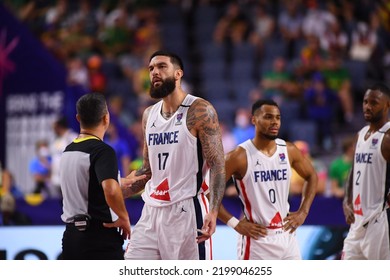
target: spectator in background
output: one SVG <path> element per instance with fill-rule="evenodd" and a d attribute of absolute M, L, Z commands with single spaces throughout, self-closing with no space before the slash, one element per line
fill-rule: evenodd
<path fill-rule="evenodd" d="M 343 30 L 341 25 L 339 21 L 335 20 L 336 21 L 333 21 L 328 24 L 324 35 L 320 37 L 320 44 L 322 49 L 327 52 L 337 52 L 343 55 L 344 57 L 347 53 L 348 43 L 348 34 Z"/>
<path fill-rule="evenodd" d="M 251 18 L 253 29 L 250 35 L 250 42 L 255 45 L 259 54 L 263 54 L 263 50 L 264 46 L 271 37 L 276 29 L 276 23 L 274 17 L 267 12 L 265 3 L 255 3 L 254 8 L 252 19 Z"/>
<path fill-rule="evenodd" d="M 286 60 L 282 57 L 276 57 L 273 62 L 273 66 L 271 70 L 266 72 L 262 75 L 261 84 L 263 91 L 264 98 L 268 99 L 272 99 L 281 105 L 286 98 L 288 98 L 291 93 L 291 80 L 292 78 L 290 72 L 286 68 Z"/>
<path fill-rule="evenodd" d="M 226 123 L 221 120 L 220 123 L 221 132 L 222 136 L 222 143 L 224 148 L 224 152 L 225 154 L 232 150 L 236 147 L 237 144 L 235 136 L 233 134 L 230 129 L 226 124 Z"/>
<path fill-rule="evenodd" d="M 67 59 L 66 63 L 68 75 L 67 78 L 67 82 L 69 86 L 80 88 L 82 90 L 87 91 L 89 88 L 89 77 L 88 70 L 84 62 L 81 58 L 76 56 L 72 56 Z"/>
<path fill-rule="evenodd" d="M 66 28 L 62 28 L 57 31 L 56 32 L 58 36 L 59 42 L 66 58 L 72 55 L 76 55 L 82 57 L 83 59 L 88 55 L 89 55 L 92 48 L 95 44 L 95 38 L 85 34 L 83 28 L 81 21 L 77 21 L 73 22 L 69 22 Z"/>
<path fill-rule="evenodd" d="M 32 221 L 30 217 L 21 212 L 17 210 L 16 206 L 16 202 L 14 196 L 9 192 L 0 197 L 0 226 L 13 226 L 28 225 L 32 225 Z"/>
<path fill-rule="evenodd" d="M 15 199 L 17 198 L 21 198 L 25 195 L 23 193 L 15 183 L 14 180 L 13 176 L 10 171 L 2 167 L 1 162 L 0 163 L 0 197 L 8 193 L 12 193 L 11 194 Z"/>
<path fill-rule="evenodd" d="M 131 159 L 137 158 L 137 151 L 140 143 L 137 138 L 134 132 L 131 128 L 133 123 L 127 124 L 130 120 L 131 116 L 129 114 L 128 110 L 124 110 L 123 104 L 119 104 L 125 100 L 118 96 L 114 96 L 108 100 L 108 106 L 110 114 L 110 123 L 115 126 L 118 137 L 122 139 L 126 143 L 127 149 Z"/>
<path fill-rule="evenodd" d="M 64 27 L 67 27 L 69 22 L 68 23 L 69 19 L 71 12 L 71 11 L 69 7 L 69 1 L 67 0 L 56 0 L 58 1 L 54 1 L 52 6 L 49 6 L 45 14 L 45 20 L 46 30 L 58 30 Z"/>
<path fill-rule="evenodd" d="M 214 30 L 213 38 L 215 43 L 222 44 L 226 43 L 229 44 L 236 44 L 248 41 L 248 39 L 252 29 L 251 21 L 242 10 L 238 1 L 230 1 L 227 5 L 225 12 L 222 16 L 218 21 Z"/>
<path fill-rule="evenodd" d="M 63 152 L 67 145 L 71 143 L 75 138 L 79 135 L 69 127 L 66 117 L 59 117 L 53 124 L 53 129 L 55 136 L 54 141 L 50 144 L 50 149 L 52 161 L 51 166 L 51 177 L 50 192 L 52 197 L 61 198 L 60 179 L 60 162 L 61 156 Z"/>
<path fill-rule="evenodd" d="M 51 193 L 49 187 L 51 179 L 52 157 L 51 159 L 49 144 L 46 140 L 38 140 L 36 143 L 36 156 L 32 158 L 29 164 L 29 171 L 33 178 L 34 182 L 34 187 L 33 194 L 46 194 L 47 196 L 51 196 Z"/>
<path fill-rule="evenodd" d="M 319 38 L 317 35 L 311 35 L 306 38 L 306 42 L 300 52 L 300 57 L 296 67 L 294 70 L 296 77 L 301 80 L 304 84 L 303 86 L 306 87 L 310 80 L 313 74 L 321 70 L 327 57 L 327 53 L 321 48 Z"/>
<path fill-rule="evenodd" d="M 287 0 L 283 1 L 285 9 L 282 9 L 278 19 L 278 25 L 279 31 L 282 37 L 286 50 L 285 57 L 290 60 L 295 58 L 297 53 L 299 55 L 299 49 L 298 43 L 303 39 L 302 30 L 303 16 L 300 10 L 300 0 Z"/>
<path fill-rule="evenodd" d="M 82 0 L 78 1 L 78 9 L 72 14 L 71 18 L 71 22 L 79 22 L 81 25 L 81 29 L 83 34 L 84 34 L 92 39 L 96 39 L 95 37 L 99 29 L 99 26 L 97 10 L 93 7 L 92 2 L 92 0 Z"/>
<path fill-rule="evenodd" d="M 129 26 L 128 17 L 129 16 L 127 4 L 123 1 L 119 1 L 117 6 L 107 14 L 105 18 L 106 22 L 101 29 L 98 34 L 98 45 L 100 50 L 104 55 L 107 60 L 114 60 L 120 55 L 127 51 L 132 41 L 132 28 L 133 27 Z"/>
<path fill-rule="evenodd" d="M 329 168 L 329 177 L 331 181 L 331 195 L 338 198 L 343 198 L 345 193 L 344 189 L 347 177 L 351 168 L 354 155 L 354 141 L 353 137 L 348 137 L 342 140 L 342 155 L 331 161 Z"/>
<path fill-rule="evenodd" d="M 117 129 L 114 124 L 110 123 L 105 135 L 104 141 L 109 145 L 115 150 L 118 162 L 118 168 L 121 175 L 119 176 L 123 177 L 125 177 L 130 174 L 130 169 L 131 157 L 128 145 L 126 141 L 119 136 Z"/>
<path fill-rule="evenodd" d="M 126 110 L 125 109 L 125 101 L 123 97 L 119 95 L 113 95 L 108 99 L 110 113 L 117 117 L 117 118 L 124 126 L 128 128 L 133 124 L 135 120 L 135 116 Z"/>
<path fill-rule="evenodd" d="M 4 194 L 10 192 L 11 186 L 11 178 L 9 172 L 5 170 L 0 161 L 0 197 Z"/>
<path fill-rule="evenodd" d="M 233 136 L 235 137 L 237 145 L 245 141 L 254 137 L 255 133 L 255 129 L 254 125 L 252 125 L 250 121 L 251 117 L 250 109 L 248 108 L 238 108 L 236 112 L 235 121 L 235 125 L 232 129 Z"/>
<path fill-rule="evenodd" d="M 372 30 L 368 24 L 364 22 L 359 22 L 356 29 L 352 31 L 351 45 L 349 55 L 352 60 L 364 61 L 368 61 L 377 44 L 378 39 L 377 34 L 374 30 Z"/>
<path fill-rule="evenodd" d="M 304 141 L 299 140 L 294 142 L 295 146 L 299 149 L 305 158 L 311 162 L 315 169 L 318 177 L 318 181 L 316 191 L 316 193 L 321 195 L 325 194 L 326 188 L 327 179 L 328 177 L 326 165 L 320 160 L 312 157 L 310 153 L 310 148 L 308 143 Z M 305 181 L 293 168 L 292 175 L 290 183 L 290 195 L 301 195 L 304 187 Z"/>
<path fill-rule="evenodd" d="M 347 68 L 343 64 L 343 60 L 341 54 L 342 53 L 334 52 L 325 60 L 323 69 L 321 72 L 329 88 L 335 92 L 336 92 L 340 103 L 342 114 L 341 120 L 351 124 L 354 114 L 354 103 L 352 91 L 352 86 L 350 74 Z"/>
<path fill-rule="evenodd" d="M 302 25 L 303 35 L 307 38 L 314 35 L 320 38 L 325 34 L 328 25 L 336 21 L 337 20 L 334 15 L 327 10 L 318 7 L 318 0 L 305 0 L 304 2 L 306 6 L 306 13 L 304 17 Z"/>
<path fill-rule="evenodd" d="M 149 72 L 147 67 L 149 63 L 150 50 L 149 50 L 144 53 L 142 57 L 143 63 L 143 67 L 141 67 L 135 70 L 133 74 L 133 79 L 132 81 L 133 89 L 136 95 L 141 102 L 146 102 L 153 101 L 153 100 L 149 95 L 150 85 Z"/>
<path fill-rule="evenodd" d="M 334 121 L 334 116 L 338 109 L 339 101 L 337 94 L 327 86 L 326 82 L 322 74 L 317 73 L 312 76 L 311 84 L 304 92 L 304 100 L 306 108 L 306 118 L 315 122 L 317 129 L 317 135 L 316 144 L 321 148 L 325 150 L 330 150 L 332 146 L 332 125 Z"/>
<path fill-rule="evenodd" d="M 106 91 L 107 85 L 107 78 L 105 74 L 102 69 L 102 59 L 100 55 L 95 54 L 90 56 L 87 61 L 88 76 L 89 82 L 89 87 L 91 92 L 96 92 L 103 93 Z"/>

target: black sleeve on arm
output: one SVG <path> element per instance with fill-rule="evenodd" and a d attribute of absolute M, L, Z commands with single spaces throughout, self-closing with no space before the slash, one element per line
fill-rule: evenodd
<path fill-rule="evenodd" d="M 109 179 L 114 179 L 118 182 L 118 166 L 116 154 L 114 150 L 110 146 L 106 145 L 104 145 L 99 152 L 99 156 L 97 158 L 95 165 L 95 170 L 97 178 L 100 185 L 104 180 Z"/>

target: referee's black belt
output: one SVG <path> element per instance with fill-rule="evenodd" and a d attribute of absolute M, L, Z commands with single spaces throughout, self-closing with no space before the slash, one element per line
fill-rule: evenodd
<path fill-rule="evenodd" d="M 94 229 L 103 228 L 103 222 L 92 218 L 88 215 L 83 214 L 79 214 L 72 217 L 73 222 L 67 223 L 66 222 L 66 226 L 70 228 L 74 228 L 74 227 L 80 231 L 86 231 L 87 229 L 94 228 Z"/>

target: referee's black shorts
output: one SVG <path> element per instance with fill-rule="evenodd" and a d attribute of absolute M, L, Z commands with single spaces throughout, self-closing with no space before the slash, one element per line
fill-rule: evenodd
<path fill-rule="evenodd" d="M 124 255 L 123 246 L 124 242 L 121 235 L 116 228 L 108 228 L 104 227 L 102 222 L 91 220 L 88 229 L 85 231 L 80 231 L 75 227 L 73 223 L 67 224 L 63 235 L 62 244 L 62 259 L 67 260 L 124 260 Z"/>

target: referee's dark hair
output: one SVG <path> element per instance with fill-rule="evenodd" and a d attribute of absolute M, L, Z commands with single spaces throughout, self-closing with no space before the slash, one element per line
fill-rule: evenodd
<path fill-rule="evenodd" d="M 97 126 L 101 121 L 104 116 L 108 112 L 106 100 L 103 94 L 99 93 L 88 93 L 79 98 L 76 104 L 76 108 L 80 121 L 81 126 L 85 128 L 93 128 Z"/>
<path fill-rule="evenodd" d="M 275 106 L 279 108 L 278 104 L 273 100 L 271 99 L 261 99 L 257 101 L 252 105 L 252 115 L 255 115 L 255 112 L 264 105 L 268 105 Z"/>

